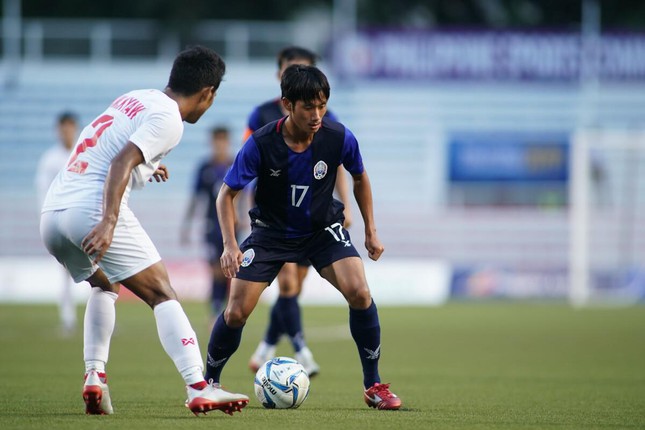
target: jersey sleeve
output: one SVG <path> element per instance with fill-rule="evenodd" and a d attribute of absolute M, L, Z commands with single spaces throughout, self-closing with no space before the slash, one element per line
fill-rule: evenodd
<path fill-rule="evenodd" d="M 342 157 L 341 162 L 347 171 L 354 175 L 358 175 L 363 173 L 364 169 L 362 158 L 356 138 L 349 129 L 345 128 L 345 135 L 343 144 Z"/>
<path fill-rule="evenodd" d="M 224 178 L 224 182 L 231 188 L 235 190 L 240 190 L 258 176 L 260 161 L 260 155 L 259 150 L 252 135 L 242 147 L 238 153 L 231 167 Z"/>
<path fill-rule="evenodd" d="M 168 111 L 160 111 L 151 113 L 142 125 L 131 135 L 129 140 L 137 146 L 141 151 L 144 157 L 146 164 L 171 150 L 179 141 L 183 132 L 183 123 L 176 113 Z"/>
<path fill-rule="evenodd" d="M 333 120 L 331 121 L 339 122 L 339 120 L 338 118 L 332 111 L 328 110 L 327 111 L 325 115 L 328 119 Z"/>

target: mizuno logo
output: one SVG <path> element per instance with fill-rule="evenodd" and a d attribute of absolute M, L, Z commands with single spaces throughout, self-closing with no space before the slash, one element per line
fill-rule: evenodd
<path fill-rule="evenodd" d="M 182 338 L 181 341 L 183 346 L 187 346 L 190 344 L 195 345 L 196 343 L 194 339 L 195 338 Z"/>
<path fill-rule="evenodd" d="M 270 176 L 273 177 L 279 177 L 281 173 L 281 169 L 276 170 L 272 169 L 268 169 L 271 171 Z"/>
<path fill-rule="evenodd" d="M 351 245 L 350 241 L 348 240 L 343 240 L 340 242 L 344 243 L 344 247 L 350 247 Z"/>
<path fill-rule="evenodd" d="M 380 355 L 380 351 L 381 345 L 380 345 L 376 348 L 377 349 L 373 351 L 367 348 L 363 348 L 368 354 L 368 356 L 366 358 L 370 360 L 374 360 L 378 359 Z"/>
<path fill-rule="evenodd" d="M 207 354 L 207 359 L 208 365 L 212 366 L 213 367 L 218 367 L 224 363 L 230 357 L 226 357 L 222 359 L 218 360 L 214 360 L 212 356 L 209 354 Z"/>

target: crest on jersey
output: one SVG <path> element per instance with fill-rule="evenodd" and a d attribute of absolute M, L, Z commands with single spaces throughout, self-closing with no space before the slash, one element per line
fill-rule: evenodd
<path fill-rule="evenodd" d="M 246 250 L 243 255 L 243 259 L 241 265 L 242 267 L 246 267 L 250 265 L 252 262 L 255 256 L 255 252 L 251 247 L 250 249 Z"/>
<path fill-rule="evenodd" d="M 315 179 L 319 180 L 325 177 L 327 173 L 328 169 L 327 165 L 324 161 L 320 160 L 322 161 L 318 161 L 314 167 L 314 171 L 313 171 Z"/>

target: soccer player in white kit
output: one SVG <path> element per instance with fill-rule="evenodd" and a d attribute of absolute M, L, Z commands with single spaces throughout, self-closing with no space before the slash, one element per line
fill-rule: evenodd
<path fill-rule="evenodd" d="M 185 404 L 195 415 L 218 409 L 229 414 L 242 409 L 248 402 L 248 396 L 227 392 L 203 379 L 203 364 L 196 336 L 171 286 L 167 272 L 154 245 L 127 204 L 130 190 L 143 187 L 148 180 L 165 181 L 168 177 L 167 168 L 159 163 L 179 142 L 183 132 L 183 121 L 194 124 L 212 104 L 225 71 L 225 64 L 218 54 L 207 48 L 198 46 L 183 51 L 175 59 L 166 88 L 162 91 L 154 89 L 136 90 L 120 96 L 83 130 L 65 168 L 57 175 L 48 192 L 42 210 L 40 230 L 42 238 L 49 252 L 68 270 L 75 281 L 87 280 L 92 287 L 85 314 L 84 333 L 85 382 L 83 392 L 87 414 L 109 414 L 113 412 L 108 389 L 105 367 L 108 360 L 109 346 L 115 323 L 115 304 L 121 284 L 138 296 L 153 309 L 162 346 L 173 361 L 185 382 L 188 398 Z"/>
<path fill-rule="evenodd" d="M 34 180 L 37 193 L 39 208 L 41 208 L 50 185 L 58 173 L 66 164 L 78 135 L 78 123 L 76 115 L 71 112 L 67 111 L 59 114 L 57 120 L 58 142 L 46 150 L 41 156 L 39 160 Z M 64 335 L 70 335 L 75 331 L 77 323 L 76 308 L 72 292 L 75 284 L 67 271 L 61 268 L 63 276 L 61 293 L 59 297 L 58 305 L 62 331 Z"/>

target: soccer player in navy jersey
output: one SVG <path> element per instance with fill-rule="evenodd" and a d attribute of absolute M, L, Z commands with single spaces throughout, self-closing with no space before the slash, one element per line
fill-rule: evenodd
<path fill-rule="evenodd" d="M 249 367 L 255 373 L 260 366 L 275 355 L 276 346 L 281 336 L 286 333 L 289 337 L 295 352 L 295 357 L 305 368 L 310 376 L 315 376 L 319 371 L 319 366 L 314 359 L 313 354 L 306 344 L 302 327 L 301 311 L 298 301 L 310 264 L 308 260 L 286 263 L 277 276 L 279 288 L 279 297 L 271 309 L 269 323 L 264 337 L 253 354 L 249 362 Z M 244 138 L 245 142 L 251 134 L 270 122 L 277 120 L 286 116 L 288 112 L 283 105 L 281 98 L 277 97 L 262 104 L 255 108 L 249 118 Z M 296 64 L 315 66 L 318 56 L 311 51 L 301 47 L 291 46 L 281 50 L 277 57 L 278 73 L 279 81 L 285 69 L 291 65 Z M 348 185 L 344 169 L 340 166 L 336 181 L 336 190 L 339 197 L 345 206 L 345 218 L 344 227 L 348 228 L 351 223 L 351 215 Z M 337 121 L 337 119 L 332 112 L 326 111 L 325 117 Z"/>
<path fill-rule="evenodd" d="M 399 409 L 402 401 L 389 390 L 389 384 L 382 384 L 378 370 L 381 347 L 378 313 L 365 278 L 363 263 L 343 224 L 343 204 L 332 196 L 338 165 L 343 164 L 353 177 L 354 193 L 364 222 L 366 247 L 371 260 L 378 260 L 384 250 L 376 232 L 370 183 L 354 134 L 340 123 L 324 118 L 330 89 L 326 76 L 314 66 L 292 65 L 285 70 L 281 80 L 282 102 L 289 114 L 286 118 L 267 124 L 250 137 L 237 155 L 217 198 L 217 207 L 224 243 L 221 264 L 225 276 L 232 278 L 228 306 L 213 327 L 208 348 L 206 378 L 215 386 L 219 385 L 222 368 L 239 346 L 244 325 L 263 291 L 277 275 L 284 263 L 308 259 L 319 273 L 343 294 L 348 303 L 350 331 L 358 349 L 363 372 L 364 400 L 371 407 L 382 409 Z M 256 206 L 250 212 L 252 227 L 251 235 L 238 247 L 235 235 L 235 212 L 233 200 L 237 193 L 257 177 Z"/>
<path fill-rule="evenodd" d="M 190 234 L 191 222 L 200 203 L 204 203 L 205 209 L 204 214 L 205 218 L 204 225 L 204 241 L 206 245 L 207 257 L 211 270 L 211 284 L 210 311 L 214 320 L 223 310 L 227 299 L 228 281 L 222 271 L 219 259 L 223 250 L 222 237 L 216 211 L 215 202 L 225 175 L 233 161 L 230 146 L 230 133 L 228 128 L 223 126 L 216 126 L 210 132 L 210 138 L 211 152 L 208 158 L 200 163 L 196 173 L 193 191 L 181 229 L 181 244 L 188 244 L 190 240 Z"/>

